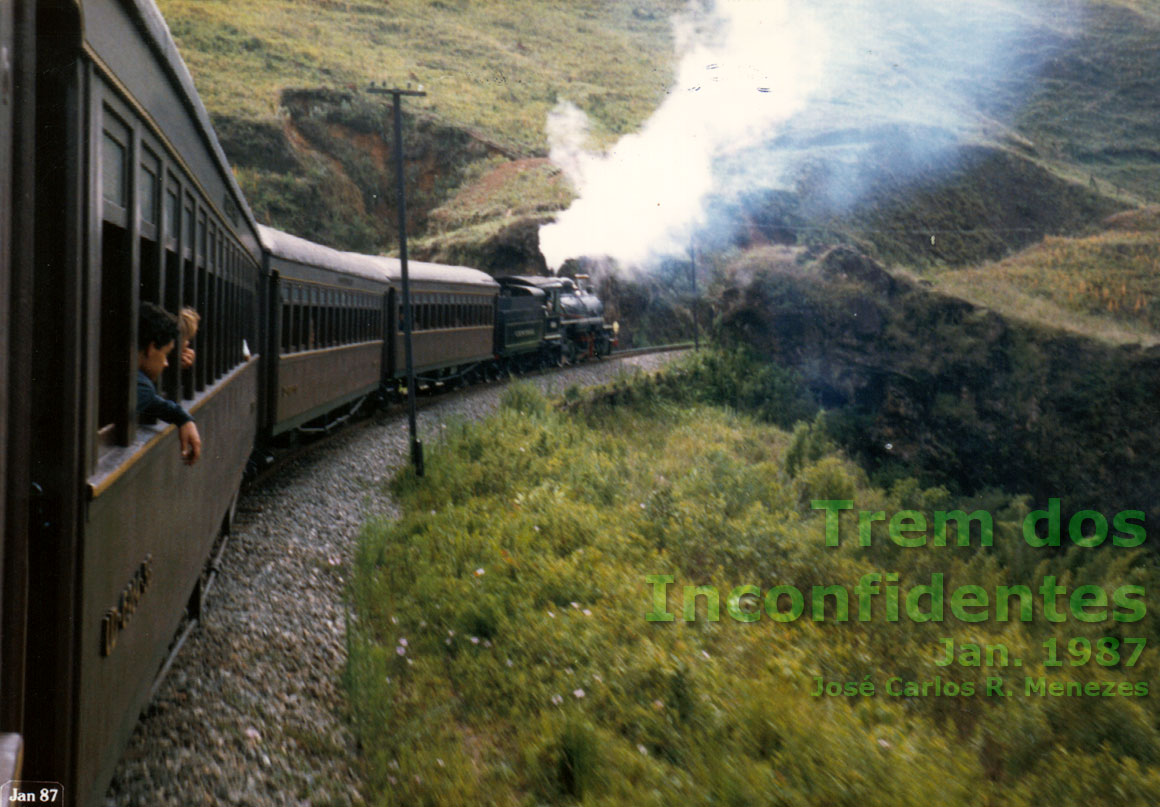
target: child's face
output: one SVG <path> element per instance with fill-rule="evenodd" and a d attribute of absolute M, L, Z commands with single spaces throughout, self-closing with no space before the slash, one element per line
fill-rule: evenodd
<path fill-rule="evenodd" d="M 157 348 L 155 344 L 151 342 L 147 350 L 139 352 L 139 369 L 144 372 L 152 381 L 156 382 L 164 369 L 168 366 L 167 357 L 176 344 L 173 340 L 162 348 Z"/>

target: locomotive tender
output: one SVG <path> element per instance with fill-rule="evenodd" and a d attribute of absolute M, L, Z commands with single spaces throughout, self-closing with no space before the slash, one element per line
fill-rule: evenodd
<path fill-rule="evenodd" d="M 227 531 L 251 450 L 281 435 L 326 424 L 333 415 L 400 388 L 404 375 L 399 261 L 341 252 L 259 225 L 251 214 L 161 15 L 151 0 L 8 0 L 0 4 L 0 521 L 0 784 L 15 778 L 61 783 L 61 804 L 98 805 L 178 630 L 196 621 L 207 584 L 206 567 L 220 532 Z M 582 291 L 555 279 L 496 280 L 474 269 L 410 262 L 415 370 L 424 383 L 483 377 L 500 368 L 606 353 L 614 338 Z M 136 421 L 136 322 L 144 300 L 174 311 L 188 304 L 203 314 L 193 369 L 167 368 L 158 388 L 195 415 L 204 442 L 202 459 L 190 468 L 180 462 L 176 429 Z"/>

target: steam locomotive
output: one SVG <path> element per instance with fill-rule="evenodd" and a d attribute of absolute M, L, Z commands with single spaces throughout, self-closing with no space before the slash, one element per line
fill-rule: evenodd
<path fill-rule="evenodd" d="M 257 224 L 247 205 L 163 19 L 151 0 L 13 0 L 0 4 L 0 516 L 5 526 L 0 558 L 0 784 L 15 778 L 61 784 L 61 804 L 98 805 L 178 630 L 197 621 L 208 584 L 207 563 L 221 531 L 228 533 L 240 485 L 253 448 L 297 430 L 314 428 L 404 383 L 400 266 L 396 260 L 334 250 Z M 608 353 L 616 331 L 604 324 L 599 300 L 572 280 L 522 277 L 494 278 L 473 269 L 411 262 L 414 363 L 420 383 L 437 384 Z M 139 423 L 135 415 L 136 323 L 144 300 L 174 311 L 188 304 L 203 315 L 193 368 L 168 367 L 158 388 L 194 415 L 204 442 L 201 461 L 183 466 L 174 427 Z"/>

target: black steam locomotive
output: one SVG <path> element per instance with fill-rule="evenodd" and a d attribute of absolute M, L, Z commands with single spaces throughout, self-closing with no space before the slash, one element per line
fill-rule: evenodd
<path fill-rule="evenodd" d="M 249 211 L 173 41 L 152 0 L 12 0 L 0 4 L 0 514 L 5 527 L 0 557 L 0 784 L 14 778 L 62 783 L 64 804 L 97 805 L 180 626 L 196 621 L 207 584 L 206 566 L 220 531 L 227 530 L 252 449 L 291 431 L 326 424 L 337 412 L 400 387 L 403 379 L 399 264 L 396 260 L 341 252 L 258 225 Z M 485 377 L 503 370 L 605 355 L 616 341 L 596 297 L 565 278 L 492 278 L 473 269 L 412 262 L 414 365 L 422 384 Z M 174 427 L 146 425 L 136 419 L 136 321 L 145 300 L 173 311 L 192 305 L 203 317 L 194 367 L 166 369 L 158 388 L 194 415 L 204 442 L 201 462 L 182 465 Z"/>
<path fill-rule="evenodd" d="M 528 367 L 537 365 L 568 364 L 587 358 L 598 358 L 608 355 L 616 344 L 617 324 L 607 325 L 604 321 L 604 306 L 597 296 L 579 284 L 588 278 L 582 275 L 575 279 L 564 277 L 504 276 L 495 278 L 501 286 L 499 308 L 506 321 L 497 331 L 497 354 L 517 366 Z"/>

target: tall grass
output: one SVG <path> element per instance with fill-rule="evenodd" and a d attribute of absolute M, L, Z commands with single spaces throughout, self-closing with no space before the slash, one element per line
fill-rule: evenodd
<path fill-rule="evenodd" d="M 1004 260 L 970 269 L 944 272 L 933 277 L 940 288 L 992 308 L 1006 315 L 1102 337 L 1108 341 L 1156 343 L 1160 338 L 1160 228 L 1155 227 L 1148 216 L 1142 214 L 1096 234 L 1081 238 L 1046 237 L 1043 241 Z"/>
<path fill-rule="evenodd" d="M 1113 681 L 1155 679 L 1154 650 L 1134 670 L 1088 666 L 1059 673 L 1042 667 L 1041 640 L 1107 632 L 1104 625 L 1034 623 L 740 622 L 707 620 L 703 597 L 698 621 L 682 622 L 681 585 L 852 585 L 864 571 L 898 571 L 904 585 L 943 571 L 954 584 L 1014 584 L 1050 574 L 1110 586 L 1129 580 L 1154 583 L 1155 572 L 1129 554 L 1042 555 L 1024 545 L 1017 530 L 1028 503 L 996 494 L 985 500 L 952 501 L 945 491 L 902 480 L 887 489 L 870 486 L 861 471 L 823 446 L 799 447 L 793 476 L 786 467 L 791 439 L 787 432 L 715 409 L 685 407 L 622 384 L 616 399 L 598 395 L 569 414 L 546 404 L 530 387 L 511 391 L 498 415 L 481 424 L 456 426 L 430 456 L 423 480 L 404 470 L 392 485 L 404 516 L 367 525 L 357 559 L 350 673 L 352 701 L 375 803 L 387 805 L 542 804 L 1033 805 L 1050 792 L 1054 803 L 1135 804 L 1160 799 L 1160 744 L 1155 699 L 810 697 L 814 675 L 837 681 L 934 680 L 979 683 L 994 669 L 935 666 L 938 638 L 1002 642 L 1025 660 L 1020 674 Z M 883 537 L 871 546 L 824 547 L 824 523 L 811 498 L 850 494 L 863 509 L 982 507 L 995 514 L 996 544 L 990 551 L 958 548 L 902 549 Z M 670 622 L 647 621 L 654 594 L 645 576 L 671 573 Z M 1154 642 L 1155 619 L 1132 626 Z"/>
<path fill-rule="evenodd" d="M 643 0 L 629 4 L 582 0 L 561 4 L 517 0 L 505 3 L 458 0 L 228 0 L 160 0 L 161 7 L 211 113 L 261 119 L 276 114 L 280 90 L 287 87 L 365 87 L 371 80 L 424 86 L 429 96 L 409 102 L 414 108 L 480 131 L 511 147 L 531 152 L 545 149 L 545 116 L 559 98 L 568 98 L 592 114 L 595 140 L 603 144 L 634 128 L 653 110 L 671 81 L 672 43 L 668 17 L 684 5 L 678 0 Z"/>

